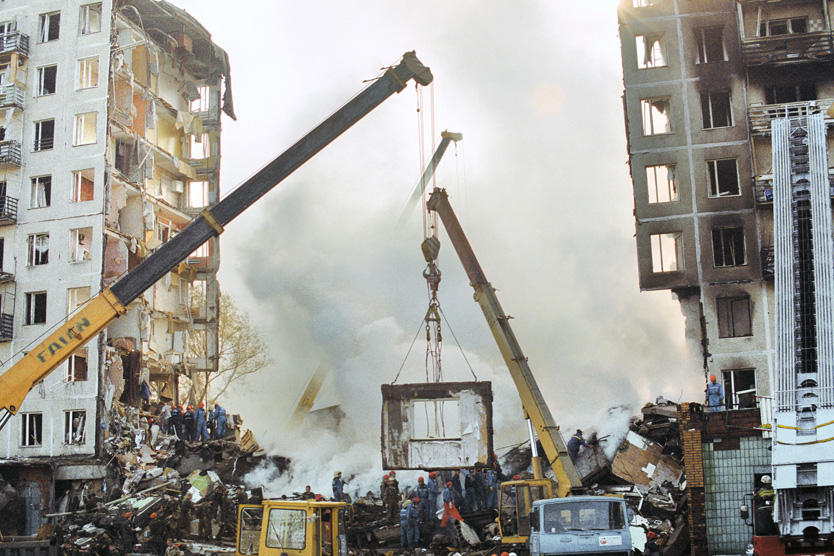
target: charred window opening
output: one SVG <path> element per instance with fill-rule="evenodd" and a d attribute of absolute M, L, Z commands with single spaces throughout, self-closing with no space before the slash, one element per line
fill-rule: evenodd
<path fill-rule="evenodd" d="M 88 377 L 87 352 L 87 348 L 82 348 L 73 353 L 68 359 L 67 368 L 67 380 L 71 382 L 87 381 Z"/>
<path fill-rule="evenodd" d="M 65 444 L 72 445 L 84 445 L 86 440 L 85 435 L 86 411 L 80 410 L 72 410 L 70 411 L 65 411 L 65 423 L 64 432 Z"/>
<path fill-rule="evenodd" d="M 71 202 L 83 202 L 93 200 L 94 196 L 94 169 L 90 168 L 73 172 L 73 190 L 71 196 Z"/>
<path fill-rule="evenodd" d="M 759 29 L 759 36 L 776 36 L 792 34 L 802 34 L 808 32 L 808 17 L 798 17 L 800 18 L 778 19 L 770 20 L 761 22 Z"/>
<path fill-rule="evenodd" d="M 707 160 L 709 191 L 709 197 L 737 196 L 740 195 L 739 179 L 738 175 L 736 159 Z"/>
<path fill-rule="evenodd" d="M 23 413 L 21 421 L 21 446 L 29 447 L 42 445 L 43 417 L 41 413 Z"/>
<path fill-rule="evenodd" d="M 749 295 L 741 296 L 719 297 L 716 300 L 719 338 L 726 338 L 752 336 L 752 324 Z"/>
<path fill-rule="evenodd" d="M 669 232 L 671 233 L 652 234 L 650 238 L 652 253 L 652 269 L 653 273 L 671 272 L 683 269 L 683 245 L 681 232 Z"/>
<path fill-rule="evenodd" d="M 672 131 L 669 113 L 670 109 L 670 98 L 659 98 L 657 99 L 645 99 L 641 100 L 641 106 L 643 118 L 643 132 L 645 136 L 669 133 Z"/>
<path fill-rule="evenodd" d="M 715 268 L 726 267 L 742 266 L 746 264 L 744 233 L 743 227 L 736 227 L 732 228 L 720 228 L 712 230 L 714 264 Z"/>
<path fill-rule="evenodd" d="M 660 34 L 654 35 L 636 35 L 635 40 L 638 63 L 638 68 L 645 69 L 667 66 L 666 53 L 666 42 L 665 35 Z"/>
<path fill-rule="evenodd" d="M 49 207 L 51 203 L 51 190 L 52 180 L 51 176 L 40 176 L 31 178 L 31 187 L 30 208 L 42 208 Z"/>
<path fill-rule="evenodd" d="M 27 261 L 29 266 L 37 266 L 47 264 L 49 259 L 49 233 L 40 233 L 29 235 L 27 239 Z"/>
<path fill-rule="evenodd" d="M 756 407 L 756 390 L 755 369 L 750 368 L 748 369 L 734 369 L 722 371 L 727 409 L 743 409 Z"/>
<path fill-rule="evenodd" d="M 724 43 L 723 32 L 723 26 L 701 27 L 695 30 L 697 50 L 697 58 L 696 63 L 712 63 L 726 61 L 727 57 Z"/>
<path fill-rule="evenodd" d="M 817 99 L 817 90 L 816 83 L 812 82 L 796 83 L 766 86 L 765 90 L 766 104 L 777 104 L 812 101 Z"/>
<path fill-rule="evenodd" d="M 709 129 L 733 126 L 731 103 L 729 91 L 719 91 L 721 92 L 701 93 L 701 101 L 703 124 L 703 129 Z"/>
<path fill-rule="evenodd" d="M 460 424 L 459 403 L 457 399 L 440 399 L 438 400 L 412 400 L 413 415 L 412 426 L 412 439 L 424 440 L 451 439 L 460 439 Z"/>
<path fill-rule="evenodd" d="M 30 292 L 26 294 L 26 313 L 24 322 L 26 325 L 41 324 L 46 323 L 47 300 L 47 296 L 46 292 Z"/>
<path fill-rule="evenodd" d="M 41 14 L 39 20 L 39 42 L 47 42 L 59 39 L 60 21 L 60 12 L 53 12 L 51 13 Z"/>
<path fill-rule="evenodd" d="M 664 165 L 646 166 L 646 172 L 648 188 L 649 203 L 654 204 L 679 201 L 679 194 L 675 183 L 676 177 L 676 165 Z"/>
<path fill-rule="evenodd" d="M 36 95 L 37 96 L 41 96 L 54 94 L 56 92 L 57 72 L 57 65 L 50 65 L 37 68 Z"/>
<path fill-rule="evenodd" d="M 38 121 L 34 124 L 35 128 L 34 133 L 34 151 L 42 151 L 52 149 L 54 144 L 55 124 L 54 119 Z"/>

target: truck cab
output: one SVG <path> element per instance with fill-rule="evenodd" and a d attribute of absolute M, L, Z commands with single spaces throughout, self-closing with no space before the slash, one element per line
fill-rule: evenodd
<path fill-rule="evenodd" d="M 620 498 L 600 496 L 575 496 L 571 497 L 535 501 L 529 518 L 531 532 L 529 542 L 530 556 L 557 555 L 631 556 L 633 552 L 628 520 L 628 510 L 625 502 Z"/>
<path fill-rule="evenodd" d="M 527 480 L 515 480 L 502 482 L 500 487 L 499 508 L 499 527 L 502 543 L 507 544 L 523 544 L 527 542 L 531 531 L 530 516 L 535 501 L 553 498 L 552 483 L 550 479 L 529 479 Z"/>
<path fill-rule="evenodd" d="M 285 500 L 264 500 L 261 505 L 243 505 L 239 508 L 236 550 L 236 556 L 256 555 L 264 556 L 347 556 L 345 517 L 347 504 L 342 502 L 291 501 Z"/>

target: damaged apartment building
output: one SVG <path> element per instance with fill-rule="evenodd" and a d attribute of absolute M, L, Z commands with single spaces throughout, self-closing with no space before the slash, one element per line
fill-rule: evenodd
<path fill-rule="evenodd" d="M 128 272 L 219 197 L 220 113 L 233 117 L 228 55 L 212 42 L 210 33 L 186 12 L 162 0 L 8 0 L 0 4 L 0 298 L 0 359 L 8 364 L 17 361 L 39 339 L 100 290 Z M 0 433 L 0 474 L 26 501 L 27 535 L 38 530 L 40 513 L 58 509 L 68 491 L 103 477 L 102 442 L 108 436 L 116 399 L 137 407 L 150 391 L 152 397 L 177 401 L 180 378 L 216 370 L 219 245 L 215 237 L 128 306 L 128 311 L 32 390 L 16 415 Z M 202 339 L 203 347 L 189 352 L 189 340 Z"/>
<path fill-rule="evenodd" d="M 687 469 L 693 550 L 700 554 L 742 554 L 752 531 L 737 511 L 776 463 L 775 487 L 781 491 L 806 479 L 822 488 L 832 475 L 830 457 L 817 452 L 807 458 L 800 451 L 772 447 L 773 416 L 793 430 L 812 431 L 832 404 L 830 322 L 832 318 L 831 188 L 832 160 L 827 134 L 831 130 L 834 99 L 832 5 L 828 0 L 622 0 L 618 8 L 625 92 L 624 107 L 633 190 L 640 288 L 644 290 L 671 290 L 680 301 L 691 346 L 699 356 L 705 379 L 714 374 L 724 387 L 726 404 L 722 411 L 710 412 L 698 404 L 683 404 L 681 427 Z M 787 443 L 802 444 L 796 437 Z"/>

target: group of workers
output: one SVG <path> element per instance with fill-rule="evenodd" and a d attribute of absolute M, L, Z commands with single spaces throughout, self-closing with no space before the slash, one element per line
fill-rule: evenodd
<path fill-rule="evenodd" d="M 196 409 L 191 405 L 183 406 L 166 403 L 160 411 L 161 426 L 164 433 L 174 435 L 183 440 L 200 442 L 212 439 L 223 439 L 226 435 L 227 416 L 226 410 L 217 403 L 213 404 L 215 408 L 207 413 L 204 404 L 200 402 Z"/>

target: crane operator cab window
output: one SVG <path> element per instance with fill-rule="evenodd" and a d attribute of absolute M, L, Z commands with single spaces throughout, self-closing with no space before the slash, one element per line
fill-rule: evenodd
<path fill-rule="evenodd" d="M 519 483 L 515 482 L 511 484 L 502 484 L 499 511 L 502 537 L 519 536 L 528 536 L 530 532 L 530 519 L 529 514 L 532 508 L 532 503 L 537 500 L 550 498 L 551 492 L 546 486 L 542 485 Z"/>
<path fill-rule="evenodd" d="M 260 536 L 262 528 L 263 508 L 260 506 L 244 506 L 240 508 L 238 530 L 238 553 L 242 554 L 257 555 L 260 543 Z"/>

